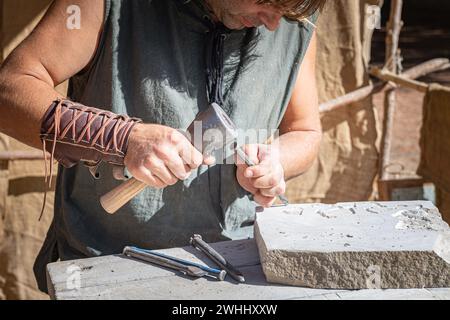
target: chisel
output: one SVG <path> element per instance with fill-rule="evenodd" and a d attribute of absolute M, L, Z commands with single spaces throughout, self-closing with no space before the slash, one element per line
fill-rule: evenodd
<path fill-rule="evenodd" d="M 124 247 L 123 254 L 130 257 L 157 265 L 180 271 L 185 274 L 196 278 L 203 277 L 208 275 L 212 275 L 220 281 L 224 280 L 227 271 L 222 270 L 218 270 L 180 259 L 166 255 L 161 253 L 157 253 L 149 250 L 141 249 L 134 247 Z"/>
<path fill-rule="evenodd" d="M 219 266 L 225 270 L 232 278 L 241 283 L 245 282 L 245 279 L 241 272 L 236 269 L 222 256 L 204 241 L 200 235 L 194 235 L 190 241 L 191 245 L 200 250 L 204 253 L 214 262 Z"/>
<path fill-rule="evenodd" d="M 253 162 L 242 149 L 241 147 L 236 147 L 236 149 L 235 149 L 237 154 L 245 163 L 248 167 L 256 166 L 256 163 Z M 278 195 L 278 199 L 283 203 L 283 206 L 285 206 L 289 205 L 289 202 L 287 198 L 283 195 Z"/>

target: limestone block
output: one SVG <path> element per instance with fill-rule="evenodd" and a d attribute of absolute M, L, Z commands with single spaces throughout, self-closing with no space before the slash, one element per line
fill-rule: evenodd
<path fill-rule="evenodd" d="M 293 205 L 267 209 L 257 214 L 255 226 L 255 236 L 264 273 L 268 282 L 316 288 L 338 289 L 389 288 L 421 288 L 450 287 L 450 228 L 443 220 L 438 210 L 432 203 L 423 201 L 411 202 L 381 202 L 339 203 L 335 205 L 313 204 Z"/>

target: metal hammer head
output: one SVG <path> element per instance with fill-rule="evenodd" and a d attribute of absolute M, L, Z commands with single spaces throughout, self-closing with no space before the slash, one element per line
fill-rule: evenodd
<path fill-rule="evenodd" d="M 202 154 L 209 155 L 220 150 L 225 150 L 225 156 L 229 149 L 230 150 L 234 149 L 234 145 L 237 139 L 237 129 L 232 121 L 224 111 L 218 104 L 213 103 L 204 111 L 198 114 L 196 118 L 187 130 L 190 136 L 189 138 L 191 142 Z"/>

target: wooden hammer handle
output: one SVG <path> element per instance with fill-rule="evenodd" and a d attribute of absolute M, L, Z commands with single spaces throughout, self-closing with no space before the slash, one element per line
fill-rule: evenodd
<path fill-rule="evenodd" d="M 113 214 L 133 198 L 143 191 L 147 186 L 146 184 L 134 178 L 131 178 L 101 197 L 100 202 L 105 211 L 111 214 Z"/>
<path fill-rule="evenodd" d="M 196 131 L 196 123 L 201 122 L 201 132 L 203 138 L 204 132 L 210 129 L 216 129 L 224 133 L 223 137 L 234 137 L 236 134 L 236 129 L 231 120 L 219 105 L 212 103 L 209 108 L 199 113 L 196 118 L 187 129 L 188 135 L 185 137 L 195 146 L 192 140 Z M 101 205 L 108 213 L 113 214 L 125 204 L 142 191 L 147 185 L 134 179 L 130 179 L 114 189 L 100 198 Z M 215 148 L 217 143 L 214 139 L 211 143 L 210 147 Z M 203 151 L 208 150 L 208 146 L 204 146 Z M 224 147 L 225 145 L 220 146 Z"/>

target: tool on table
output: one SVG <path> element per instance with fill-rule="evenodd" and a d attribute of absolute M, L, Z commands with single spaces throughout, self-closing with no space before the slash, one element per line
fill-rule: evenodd
<path fill-rule="evenodd" d="M 157 265 L 180 271 L 186 275 L 198 278 L 200 277 L 211 276 L 216 278 L 217 280 L 222 281 L 225 279 L 226 274 L 226 270 L 220 270 L 212 268 L 195 263 L 185 260 L 174 257 L 161 253 L 149 250 L 142 249 L 128 246 L 123 249 L 123 254 L 130 257 Z"/>
<path fill-rule="evenodd" d="M 220 267 L 222 268 L 235 280 L 242 283 L 245 282 L 245 279 L 241 272 L 231 265 L 227 260 L 204 241 L 200 235 L 194 235 L 190 240 L 191 245 L 200 250 L 204 253 L 214 262 Z"/>
<path fill-rule="evenodd" d="M 225 159 L 231 154 L 237 153 L 247 165 L 251 166 L 255 165 L 247 156 L 241 147 L 237 146 L 236 142 L 237 138 L 237 129 L 229 117 L 218 104 L 212 103 L 209 108 L 199 114 L 188 128 L 186 134 L 192 144 L 200 151 L 204 154 L 209 155 L 216 151 L 221 150 L 225 153 L 223 155 Z M 142 182 L 132 178 L 117 187 L 108 193 L 101 197 L 100 201 L 102 206 L 108 213 L 112 214 L 145 189 L 148 186 Z M 283 196 L 278 197 L 286 206 L 289 201 Z"/>

